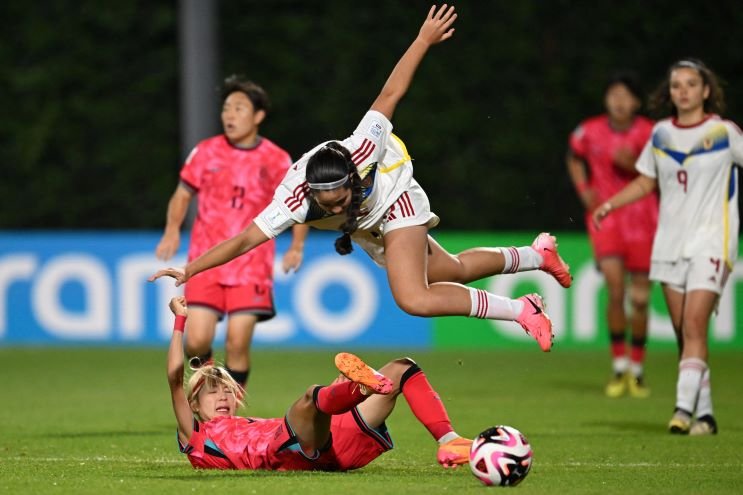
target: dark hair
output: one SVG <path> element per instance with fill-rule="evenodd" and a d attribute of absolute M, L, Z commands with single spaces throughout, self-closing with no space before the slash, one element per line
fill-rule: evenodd
<path fill-rule="evenodd" d="M 635 98 L 642 102 L 643 98 L 643 94 L 640 82 L 636 72 L 624 70 L 622 71 L 618 71 L 614 73 L 608 78 L 604 87 L 604 95 L 608 92 L 611 87 L 618 84 L 625 86 Z"/>
<path fill-rule="evenodd" d="M 308 161 L 306 169 L 306 179 L 308 183 L 328 183 L 340 180 L 346 176 L 350 177 L 350 185 L 346 184 L 340 187 L 351 188 L 352 192 L 351 203 L 346 212 L 347 217 L 341 228 L 343 235 L 335 240 L 335 250 L 342 255 L 349 254 L 353 249 L 350 236 L 358 229 L 358 217 L 361 209 L 362 193 L 362 182 L 349 151 L 338 142 L 329 142 L 312 155 Z"/>
<path fill-rule="evenodd" d="M 695 70 L 701 75 L 704 85 L 709 86 L 709 95 L 704 102 L 704 109 L 705 113 L 723 113 L 725 106 L 724 97 L 724 93 L 720 83 L 715 73 L 706 66 L 701 60 L 693 58 L 687 58 L 678 61 L 671 65 L 668 70 L 664 79 L 650 97 L 650 109 L 657 117 L 668 115 L 677 116 L 677 110 L 673 104 L 670 97 L 670 78 L 672 71 L 681 68 L 690 68 Z"/>
<path fill-rule="evenodd" d="M 262 110 L 267 113 L 270 107 L 270 102 L 267 92 L 260 86 L 242 76 L 233 74 L 225 79 L 221 91 L 221 96 L 223 103 L 233 92 L 241 92 L 245 94 L 251 102 L 255 112 Z"/>

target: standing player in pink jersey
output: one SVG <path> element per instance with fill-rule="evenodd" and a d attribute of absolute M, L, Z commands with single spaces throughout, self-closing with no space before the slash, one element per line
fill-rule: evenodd
<path fill-rule="evenodd" d="M 518 322 L 537 342 L 543 351 L 550 351 L 552 344 L 552 325 L 544 310 L 542 298 L 536 293 L 512 299 L 463 285 L 496 274 L 540 269 L 552 274 L 564 288 L 572 285 L 569 269 L 557 252 L 556 238 L 546 233 L 539 234 L 531 246 L 503 248 L 473 248 L 452 256 L 427 233 L 438 224 L 439 219 L 431 210 L 426 194 L 413 177 L 413 165 L 404 143 L 392 133 L 391 118 L 398 103 L 409 88 L 416 70 L 429 48 L 452 37 L 455 18 L 454 8 L 444 5 L 440 8 L 432 7 L 416 38 L 398 62 L 379 94 L 350 137 L 339 141 L 330 141 L 319 144 L 294 164 L 275 192 L 272 202 L 244 231 L 211 249 L 185 267 L 160 270 L 150 280 L 165 276 L 174 277 L 178 286 L 196 274 L 246 254 L 294 225 L 307 223 L 318 228 L 343 232 L 336 242 L 336 251 L 341 254 L 350 253 L 352 240 L 366 251 L 376 263 L 386 268 L 390 288 L 398 306 L 409 314 L 426 317 L 456 315 Z"/>
<path fill-rule="evenodd" d="M 443 467 L 455 467 L 468 462 L 471 440 L 459 436 L 454 430 L 442 401 L 418 365 L 409 358 L 399 358 L 388 363 L 377 372 L 356 356 L 346 353 L 336 355 L 335 364 L 342 375 L 328 386 L 312 385 L 289 409 L 283 418 L 247 418 L 234 415 L 241 404 L 242 389 L 223 368 L 208 364 L 196 369 L 184 390 L 183 330 L 189 311 L 184 296 L 171 299 L 170 306 L 176 318 L 168 354 L 167 373 L 173 407 L 178 426 L 177 437 L 180 449 L 195 468 L 217 469 L 311 470 L 342 471 L 361 468 L 394 446 L 385 423 L 391 413 L 399 396 L 403 395 L 415 416 L 438 443 L 437 460 Z"/>
<path fill-rule="evenodd" d="M 645 398 L 651 393 L 643 381 L 643 366 L 647 336 L 648 307 L 651 285 L 648 275 L 653 238 L 657 226 L 658 199 L 655 193 L 625 208 L 605 221 L 600 230 L 593 225 L 591 214 L 594 208 L 612 196 L 637 176 L 634 164 L 650 135 L 653 124 L 651 120 L 636 114 L 641 105 L 641 95 L 638 83 L 630 73 L 618 73 L 607 82 L 604 94 L 605 114 L 586 119 L 571 133 L 567 161 L 568 171 L 586 211 L 585 221 L 592 244 L 596 262 L 605 279 L 608 293 L 607 318 L 611 348 L 613 375 L 605 389 L 606 396 L 619 397 L 628 392 L 632 397 Z M 632 308 L 630 320 L 631 344 L 629 357 L 626 348 L 625 284 L 629 273 L 629 298 Z"/>
<path fill-rule="evenodd" d="M 190 154 L 180 173 L 180 181 L 169 202 L 165 230 L 155 252 L 158 258 L 166 260 L 174 255 L 180 245 L 180 229 L 193 196 L 198 194 L 198 214 L 194 223 L 187 258 L 192 261 L 213 246 L 245 229 L 271 200 L 274 190 L 292 163 L 288 153 L 269 140 L 259 135 L 259 126 L 265 119 L 269 104 L 267 93 L 253 82 L 232 76 L 225 80 L 221 116 L 224 133 L 200 142 Z M 225 313 L 229 315 L 225 348 L 227 370 L 244 387 L 250 371 L 250 349 L 255 323 L 274 317 L 273 288 L 274 242 L 269 242 L 245 256 L 191 279 L 186 286 L 185 294 L 192 306 L 186 350 L 188 356 L 197 357 L 203 362 L 209 362 L 212 355 L 212 344 L 217 323 Z M 283 260 L 284 271 L 296 269 L 301 265 L 307 227 L 299 226 L 293 230 L 293 241 Z"/>

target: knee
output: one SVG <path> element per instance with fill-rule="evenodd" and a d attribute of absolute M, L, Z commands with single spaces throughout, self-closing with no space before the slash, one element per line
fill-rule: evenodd
<path fill-rule="evenodd" d="M 620 285 L 613 285 L 607 284 L 607 289 L 608 303 L 616 305 L 623 305 L 624 303 L 625 294 L 624 287 Z"/>
<path fill-rule="evenodd" d="M 312 410 L 316 409 L 315 402 L 315 395 L 319 385 L 315 384 L 308 387 L 304 393 L 298 400 L 295 404 L 295 408 L 296 407 L 303 410 Z"/>
<path fill-rule="evenodd" d="M 633 308 L 635 312 L 643 312 L 647 310 L 649 302 L 650 294 L 650 289 L 643 287 L 632 287 L 630 290 L 630 301 Z"/>
<path fill-rule="evenodd" d="M 379 369 L 380 374 L 381 373 L 392 381 L 394 385 L 393 394 L 399 393 L 406 372 L 414 366 L 417 368 L 416 363 L 411 359 L 406 357 L 401 358 L 389 362 Z"/>
<path fill-rule="evenodd" d="M 245 342 L 245 339 L 232 335 L 228 331 L 227 337 L 225 340 L 225 350 L 227 354 L 239 354 L 248 353 L 250 345 L 250 341 Z"/>
<path fill-rule="evenodd" d="M 187 355 L 192 356 L 202 355 L 210 350 L 212 342 L 208 335 L 202 332 L 193 332 L 187 331 L 186 335 L 185 350 Z"/>
<path fill-rule="evenodd" d="M 392 294 L 399 308 L 408 314 L 413 316 L 428 317 L 436 315 L 433 305 L 431 303 L 430 298 L 426 297 L 426 290 L 411 292 L 403 294 Z"/>

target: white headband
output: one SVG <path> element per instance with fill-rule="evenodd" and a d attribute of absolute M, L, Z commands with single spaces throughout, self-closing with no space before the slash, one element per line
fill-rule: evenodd
<path fill-rule="evenodd" d="M 338 188 L 342 186 L 349 180 L 350 176 L 345 176 L 340 179 L 333 182 L 321 183 L 307 183 L 310 189 L 323 191 L 332 190 Z"/>
<path fill-rule="evenodd" d="M 700 64 L 690 60 L 682 60 L 677 62 L 674 66 L 677 67 L 693 68 L 694 69 L 701 73 L 702 71 L 702 67 Z"/>

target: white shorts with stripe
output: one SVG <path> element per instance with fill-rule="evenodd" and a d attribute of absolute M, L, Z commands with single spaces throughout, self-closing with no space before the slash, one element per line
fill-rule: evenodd
<path fill-rule="evenodd" d="M 429 229 L 437 226 L 440 220 L 438 216 L 431 211 L 429 201 L 425 192 L 419 184 L 413 180 L 409 187 L 387 211 L 383 218 L 372 227 L 364 230 L 359 230 L 352 235 L 352 240 L 368 253 L 374 262 L 381 267 L 385 267 L 384 248 L 384 235 L 395 230 L 408 227 L 426 225 Z"/>
<path fill-rule="evenodd" d="M 703 255 L 691 258 L 684 258 L 674 262 L 652 261 L 649 277 L 651 280 L 663 283 L 676 292 L 685 293 L 694 290 L 706 290 L 716 293 L 721 294 L 729 274 L 729 271 L 722 260 Z"/>

